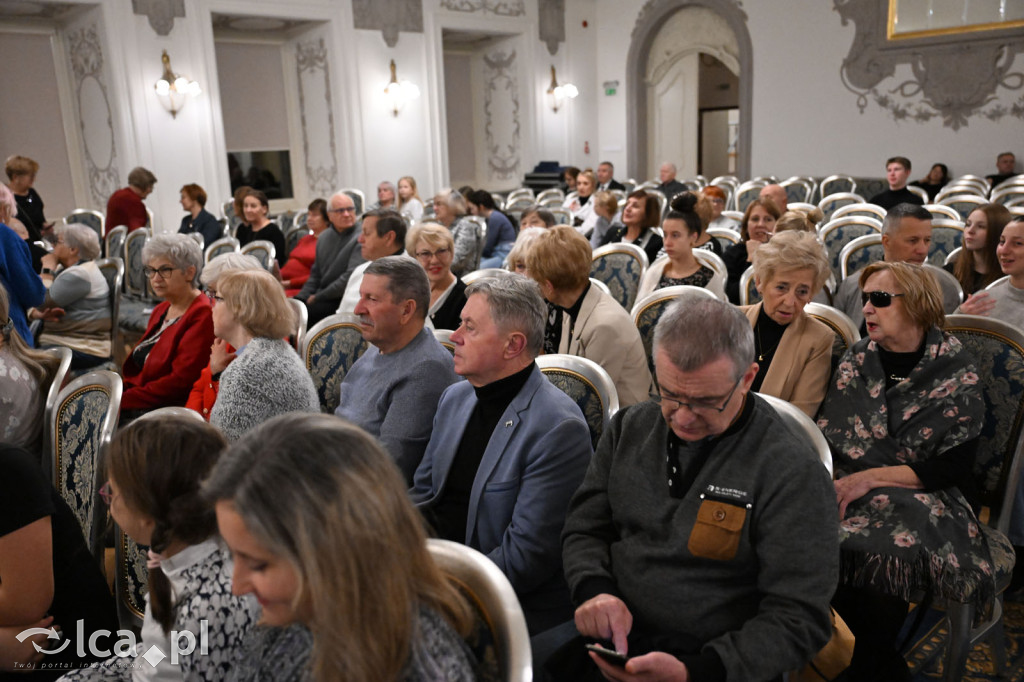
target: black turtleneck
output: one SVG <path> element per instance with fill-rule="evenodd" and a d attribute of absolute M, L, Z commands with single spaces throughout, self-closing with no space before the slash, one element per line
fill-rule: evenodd
<path fill-rule="evenodd" d="M 462 543 L 466 542 L 466 530 L 469 501 L 474 481 L 485 450 L 495 429 L 500 427 L 499 421 L 511 402 L 520 392 L 536 366 L 532 361 L 525 369 L 481 387 L 475 387 L 477 402 L 469 419 L 453 460 L 443 491 L 431 509 L 425 512 L 427 520 L 433 525 L 438 537 Z"/>
<path fill-rule="evenodd" d="M 759 368 L 750 390 L 759 392 L 774 356 L 788 325 L 782 325 L 773 320 L 765 311 L 762 303 L 754 328 L 755 344 L 755 355 Z"/>

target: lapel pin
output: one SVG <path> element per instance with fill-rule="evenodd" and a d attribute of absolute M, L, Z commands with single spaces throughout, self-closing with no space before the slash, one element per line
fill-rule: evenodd
<path fill-rule="evenodd" d="M 508 420 L 507 422 L 506 420 L 505 427 L 507 428 L 512 426 L 513 425 L 513 421 L 512 420 Z"/>

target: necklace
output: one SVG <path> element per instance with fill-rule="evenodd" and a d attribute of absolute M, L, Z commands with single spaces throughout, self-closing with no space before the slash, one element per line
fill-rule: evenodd
<path fill-rule="evenodd" d="M 755 329 L 757 338 L 757 346 L 759 351 L 758 358 L 758 362 L 763 362 L 766 356 L 774 352 L 774 351 L 779 344 L 779 341 L 770 348 L 766 350 L 763 349 L 763 345 L 761 339 L 760 327 L 755 325 Z"/>

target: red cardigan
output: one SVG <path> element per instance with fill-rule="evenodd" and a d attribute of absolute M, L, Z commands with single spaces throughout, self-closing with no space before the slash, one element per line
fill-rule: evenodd
<path fill-rule="evenodd" d="M 139 367 L 130 354 L 123 365 L 124 390 L 121 403 L 121 410 L 155 409 L 160 407 L 185 405 L 191 389 L 208 363 L 214 337 L 211 305 L 207 296 L 199 294 L 179 320 L 166 330 L 150 351 L 143 366 Z M 149 338 L 157 331 L 164 315 L 170 307 L 169 302 L 162 302 L 153 310 L 143 339 Z"/>
<path fill-rule="evenodd" d="M 209 422 L 209 415 L 216 401 L 219 391 L 219 378 L 216 382 L 212 378 L 212 372 L 208 363 L 201 373 L 199 378 L 192 387 L 186 403 L 185 407 L 199 413 L 205 420 Z M 237 350 L 228 343 L 226 347 L 228 353 L 233 353 Z"/>

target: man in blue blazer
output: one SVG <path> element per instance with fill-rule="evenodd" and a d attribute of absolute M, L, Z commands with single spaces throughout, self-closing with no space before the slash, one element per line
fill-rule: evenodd
<path fill-rule="evenodd" d="M 546 379 L 533 361 L 542 347 L 547 310 L 536 283 L 519 275 L 503 273 L 476 281 L 467 288 L 461 326 L 453 334 L 455 372 L 468 380 L 449 386 L 440 399 L 429 444 L 414 479 L 411 496 L 440 537 L 464 543 L 488 555 L 507 576 L 523 606 L 531 636 L 571 619 L 573 611 L 562 569 L 560 537 L 570 498 L 581 482 L 593 453 L 589 431 L 578 405 Z"/>

